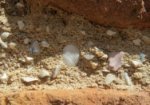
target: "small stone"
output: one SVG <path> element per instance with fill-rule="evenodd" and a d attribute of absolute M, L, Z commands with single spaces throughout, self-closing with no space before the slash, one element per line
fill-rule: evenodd
<path fill-rule="evenodd" d="M 118 33 L 116 32 L 111 30 L 107 30 L 106 33 L 108 36 L 114 36 Z"/>
<path fill-rule="evenodd" d="M 1 35 L 2 40 L 6 40 L 11 34 L 10 32 L 3 32 Z"/>
<path fill-rule="evenodd" d="M 134 45 L 139 46 L 141 45 L 141 40 L 140 39 L 136 39 L 134 40 L 133 41 Z"/>
<path fill-rule="evenodd" d="M 56 67 L 53 71 L 51 77 L 53 79 L 55 79 L 58 75 L 59 74 L 61 69 L 61 65 L 56 65 Z"/>
<path fill-rule="evenodd" d="M 25 25 L 23 21 L 19 20 L 18 22 L 17 20 L 18 27 L 20 31 L 23 31 L 25 27 Z"/>
<path fill-rule="evenodd" d="M 49 47 L 49 43 L 46 41 L 42 41 L 41 44 L 42 47 L 47 48 Z"/>
<path fill-rule="evenodd" d="M 36 41 L 32 42 L 32 43 L 29 50 L 30 50 L 31 53 L 36 55 L 40 54 L 40 47 L 38 41 Z"/>
<path fill-rule="evenodd" d="M 25 38 L 24 40 L 24 44 L 26 44 L 26 45 L 30 43 L 30 39 L 29 38 Z"/>
<path fill-rule="evenodd" d="M 103 51 L 96 47 L 93 48 L 95 49 L 91 49 L 91 53 L 92 52 L 99 58 L 101 58 L 106 55 Z"/>
<path fill-rule="evenodd" d="M 16 49 L 17 44 L 13 42 L 10 42 L 8 45 L 10 49 L 14 49 L 12 50 Z"/>
<path fill-rule="evenodd" d="M 150 45 L 150 37 L 146 36 L 142 36 L 142 41 L 143 39 L 144 43 Z"/>
<path fill-rule="evenodd" d="M 34 59 L 33 57 L 25 57 L 25 61 L 28 63 L 32 63 Z"/>
<path fill-rule="evenodd" d="M 108 59 L 108 55 L 106 54 L 104 54 L 101 58 L 101 59 L 106 60 Z"/>
<path fill-rule="evenodd" d="M 31 83 L 39 81 L 38 80 L 38 78 L 34 77 L 22 77 L 21 80 L 25 83 Z"/>
<path fill-rule="evenodd" d="M 128 74 L 129 73 L 123 72 L 122 75 L 127 85 L 132 86 L 133 86 L 132 80 L 131 79 Z"/>
<path fill-rule="evenodd" d="M 8 47 L 7 43 L 2 40 L 0 36 L 0 44 L 2 47 L 3 48 L 7 49 Z"/>
<path fill-rule="evenodd" d="M 142 66 L 142 62 L 139 60 L 132 60 L 130 61 L 132 66 L 136 68 L 141 67 Z"/>
<path fill-rule="evenodd" d="M 143 75 L 141 72 L 136 72 L 133 74 L 133 78 L 138 79 L 142 79 Z"/>
<path fill-rule="evenodd" d="M 80 54 L 79 50 L 76 46 L 72 45 L 68 45 L 64 47 L 66 48 L 63 49 L 63 60 L 66 65 L 71 66 L 76 66 L 79 60 Z"/>
<path fill-rule="evenodd" d="M 97 69 L 98 65 L 98 63 L 91 61 L 90 60 L 90 65 L 93 70 Z"/>
<path fill-rule="evenodd" d="M 0 58 L 6 58 L 6 53 L 0 53 Z"/>
<path fill-rule="evenodd" d="M 18 2 L 16 5 L 17 8 L 24 8 L 24 5 L 22 3 Z"/>
<path fill-rule="evenodd" d="M 115 79 L 116 81 L 116 76 L 115 75 L 110 73 L 111 74 L 107 74 L 107 76 L 105 78 L 105 84 L 107 85 L 111 84 Z"/>
<path fill-rule="evenodd" d="M 50 75 L 48 71 L 43 69 L 44 70 L 41 70 L 39 74 L 39 78 L 41 78 L 41 79 L 49 77 Z"/>
<path fill-rule="evenodd" d="M 8 75 L 6 73 L 2 73 L 1 75 L 0 73 L 0 81 L 3 83 L 7 83 L 8 79 Z"/>
<path fill-rule="evenodd" d="M 114 52 L 109 55 L 109 60 L 108 58 L 109 62 L 109 69 L 113 70 L 114 71 L 120 70 L 118 69 L 121 68 L 122 64 L 122 61 L 124 54 L 123 52 Z"/>
<path fill-rule="evenodd" d="M 142 62 L 146 61 L 145 57 L 147 56 L 143 53 L 140 53 L 139 55 L 141 62 Z"/>
<path fill-rule="evenodd" d="M 46 32 L 49 33 L 50 33 L 50 29 L 49 26 L 46 26 Z"/>
<path fill-rule="evenodd" d="M 84 55 L 83 53 L 83 57 L 87 60 L 92 60 L 95 56 L 94 55 L 89 53 L 85 53 Z"/>

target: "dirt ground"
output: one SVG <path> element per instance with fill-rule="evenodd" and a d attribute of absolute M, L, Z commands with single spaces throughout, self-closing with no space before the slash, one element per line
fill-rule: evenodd
<path fill-rule="evenodd" d="M 129 27 L 125 29 L 105 26 L 94 23 L 87 20 L 81 16 L 71 13 L 66 12 L 50 5 L 38 13 L 29 14 L 22 6 L 16 7 L 16 2 L 9 4 L 10 3 L 1 1 L 0 16 L 0 31 L 1 35 L 0 50 L 0 90 L 2 94 L 0 99 L 2 104 L 17 105 L 26 105 L 30 104 L 37 105 L 84 105 L 136 105 L 149 105 L 150 79 L 150 30 L 147 28 L 141 30 Z M 79 49 L 80 57 L 78 64 L 74 67 L 70 67 L 63 63 L 58 73 L 54 76 L 57 67 L 63 60 L 63 50 L 65 46 L 70 44 L 73 44 Z M 121 68 L 112 71 L 109 67 L 109 53 L 120 52 L 124 52 Z M 40 77 L 40 72 L 44 70 L 50 74 L 44 79 Z M 39 51 L 36 55 L 32 48 L 36 41 Z M 99 52 L 103 52 L 106 58 L 101 58 L 97 55 L 96 48 Z M 84 55 L 89 54 L 95 57 L 90 60 L 85 59 Z M 24 81 L 23 77 L 32 77 L 31 81 Z M 138 65 L 132 63 L 139 60 Z M 114 79 L 110 78 L 110 75 L 116 78 Z M 42 41 L 46 42 L 43 47 Z M 107 76 L 109 79 L 110 83 L 107 82 Z M 128 74 L 125 79 L 123 75 Z M 87 88 L 96 88 L 94 89 L 85 89 Z M 19 27 L 18 23 L 22 25 Z"/>

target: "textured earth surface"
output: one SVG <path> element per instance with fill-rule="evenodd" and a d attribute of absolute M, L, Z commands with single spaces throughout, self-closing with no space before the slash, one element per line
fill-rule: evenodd
<path fill-rule="evenodd" d="M 132 105 L 136 104 L 149 105 L 150 77 L 150 41 L 149 18 L 143 17 L 142 21 L 136 20 L 137 23 L 133 24 L 129 18 L 127 13 L 127 19 L 124 19 L 130 23 L 125 24 L 117 22 L 117 20 L 123 21 L 125 20 L 119 20 L 125 17 L 124 16 L 118 17 L 113 25 L 114 26 L 126 27 L 131 25 L 143 28 L 148 27 L 142 30 L 136 29 L 130 27 L 125 29 L 110 27 L 111 19 L 101 25 L 89 21 L 73 13 L 69 13 L 46 4 L 50 1 L 46 0 L 44 2 L 31 0 L 30 3 L 20 1 L 20 2 L 14 0 L 14 2 L 8 0 L 8 2 L 1 1 L 0 16 L 0 70 L 0 85 L 1 97 L 0 97 L 2 105 L 8 104 L 13 105 L 26 105 L 30 104 L 37 105 L 41 104 L 45 105 L 49 104 L 56 105 L 108 105 L 106 104 L 115 105 L 119 104 L 124 105 Z M 74 67 L 69 67 L 64 63 L 62 64 L 64 46 L 71 44 L 73 44 L 79 49 L 80 57 L 78 64 Z M 113 62 L 117 62 L 114 68 L 118 68 L 113 71 L 110 62 L 110 57 Z M 41 71 L 45 71 L 46 78 L 41 78 Z M 92 59 L 88 60 L 86 56 L 92 56 Z M 109 56 L 117 53 L 120 56 Z M 147 1 L 146 7 L 149 11 L 148 3 Z M 55 1 L 50 0 L 54 6 Z M 122 57 L 120 52 L 125 53 Z M 96 88 L 94 89 L 85 89 L 87 88 Z M 32 46 L 36 46 L 37 50 Z M 70 12 L 75 12 L 70 9 Z M 94 1 L 90 0 L 92 4 Z M 37 2 L 39 7 L 37 9 Z M 144 22 L 146 18 L 147 22 Z M 85 17 L 88 16 L 83 14 Z M 72 5 L 73 8 L 75 5 Z M 115 90 L 108 90 L 113 89 Z"/>

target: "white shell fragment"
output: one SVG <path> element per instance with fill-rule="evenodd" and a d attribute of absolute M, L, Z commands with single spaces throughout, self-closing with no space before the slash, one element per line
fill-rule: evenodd
<path fill-rule="evenodd" d="M 39 74 L 39 78 L 43 78 L 41 79 L 49 77 L 50 75 L 48 71 L 43 69 L 44 70 L 41 70 Z"/>
<path fill-rule="evenodd" d="M 38 78 L 32 77 L 22 77 L 21 80 L 26 83 L 28 83 L 37 82 L 38 80 Z"/>
<path fill-rule="evenodd" d="M 17 20 L 18 27 L 20 31 L 24 30 L 25 26 L 24 22 L 20 20 L 18 22 Z"/>
<path fill-rule="evenodd" d="M 31 45 L 30 47 L 30 51 L 31 53 L 36 55 L 40 53 L 40 47 L 38 41 L 34 41 Z"/>
<path fill-rule="evenodd" d="M 107 74 L 107 76 L 105 78 L 105 84 L 109 85 L 110 84 L 115 80 L 116 80 L 116 76 L 113 74 Z"/>
<path fill-rule="evenodd" d="M 76 46 L 72 45 L 67 45 L 63 50 L 63 60 L 66 65 L 71 66 L 76 66 L 79 60 L 79 55 L 80 57 L 79 52 L 79 50 Z"/>

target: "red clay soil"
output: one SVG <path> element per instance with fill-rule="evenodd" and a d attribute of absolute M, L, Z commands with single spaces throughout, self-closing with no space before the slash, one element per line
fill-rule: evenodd
<path fill-rule="evenodd" d="M 24 91 L 13 93 L 5 94 L 1 94 L 0 97 L 0 105 L 150 105 L 150 93 L 146 92 L 139 92 L 121 91 L 113 90 L 87 89 L 79 89 L 75 90 L 49 90 L 37 91 Z"/>
<path fill-rule="evenodd" d="M 88 19 L 92 21 L 100 24 L 106 26 L 112 26 L 124 28 L 132 27 L 141 28 L 150 28 L 150 0 L 37 0 L 40 2 L 38 2 L 35 0 L 29 0 L 32 9 L 33 6 L 33 11 L 35 10 L 35 6 L 39 4 L 40 4 L 40 8 L 50 4 L 63 9 L 69 12 L 72 12 L 83 16 Z M 34 7 L 33 5 L 34 3 Z"/>

